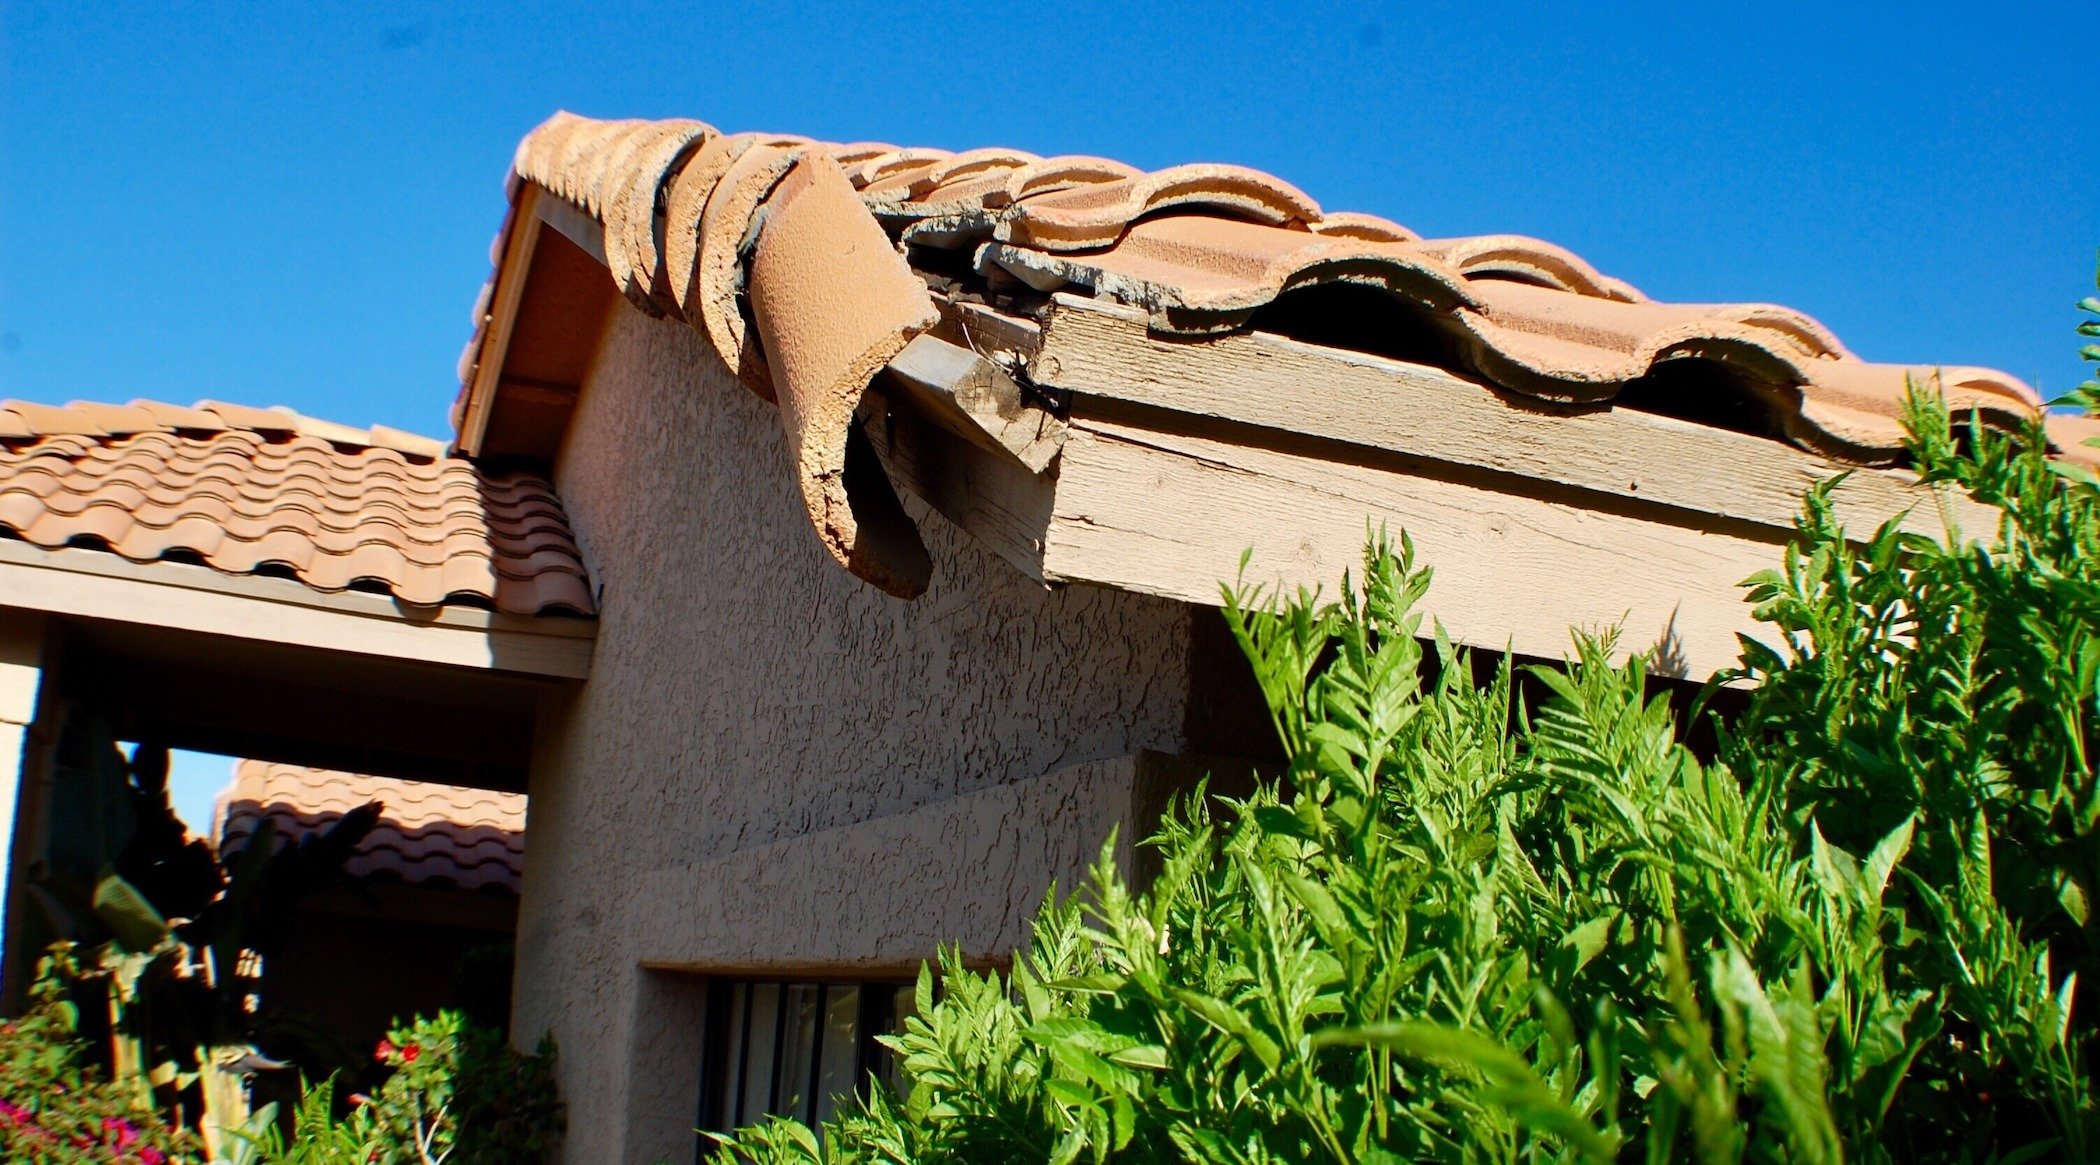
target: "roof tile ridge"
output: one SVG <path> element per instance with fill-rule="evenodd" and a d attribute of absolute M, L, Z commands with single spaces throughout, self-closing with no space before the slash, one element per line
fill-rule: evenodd
<path fill-rule="evenodd" d="M 711 126 L 699 121 L 675 120 L 657 123 L 657 132 L 646 140 L 630 160 L 625 174 L 610 177 L 617 186 L 602 215 L 608 268 L 628 300 L 649 315 L 661 317 L 677 310 L 666 275 L 664 224 L 668 197 L 676 178 L 707 143 L 721 135 Z"/>
<path fill-rule="evenodd" d="M 1605 275 L 1584 259 L 1561 245 L 1514 233 L 1417 240 L 1414 245 L 1453 264 L 1470 278 L 1511 275 L 1579 295 L 1636 303 L 1649 302 L 1648 297 L 1623 281 Z"/>
<path fill-rule="evenodd" d="M 1182 208 L 1304 231 L 1323 217 L 1319 205 L 1298 188 L 1266 172 L 1231 164 L 1197 163 L 1170 167 L 1137 177 L 1028 194 L 1016 200 L 993 233 L 998 240 L 1050 251 L 1079 251 L 1114 245 L 1139 219 L 1164 210 Z"/>
<path fill-rule="evenodd" d="M 720 182 L 734 165 L 752 148 L 809 144 L 807 139 L 786 135 L 743 133 L 717 136 L 704 143 L 666 184 L 662 281 L 669 294 L 666 312 L 704 329 L 701 302 L 705 293 L 700 285 L 702 234 L 709 204 Z"/>

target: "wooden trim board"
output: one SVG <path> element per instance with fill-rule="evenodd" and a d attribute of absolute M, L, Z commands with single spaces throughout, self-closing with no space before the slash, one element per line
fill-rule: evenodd
<path fill-rule="evenodd" d="M 1092 583 L 1210 605 L 1221 603 L 1220 583 L 1235 580 L 1243 551 L 1253 552 L 1246 582 L 1285 588 L 1322 587 L 1330 594 L 1345 570 L 1358 574 L 1368 533 L 1378 528 L 1412 537 L 1420 562 L 1436 572 L 1423 608 L 1461 644 L 1556 659 L 1569 651 L 1571 628 L 1623 626 L 1622 653 L 1652 649 L 1658 673 L 1700 679 L 1738 662 L 1737 634 L 1758 631 L 1739 583 L 1780 560 L 1780 542 L 1588 509 L 1574 492 L 1554 500 L 1195 436 L 1075 419 L 1063 453 L 1053 519 L 1045 536 L 1043 576 L 1047 581 Z"/>
<path fill-rule="evenodd" d="M 542 220 L 539 210 L 541 203 L 555 201 L 537 183 L 527 182 L 520 189 L 496 277 L 489 318 L 461 422 L 457 445 L 463 454 L 470 457 L 480 454 L 517 315 L 527 282 Z"/>
<path fill-rule="evenodd" d="M 228 575 L 203 566 L 166 562 L 137 564 L 106 552 L 83 549 L 44 550 L 19 541 L 0 541 L 0 607 L 184 630 L 333 651 L 521 674 L 577 679 L 588 676 L 597 628 L 594 620 L 521 616 L 457 607 L 422 608 L 403 605 L 378 594 L 320 592 L 292 580 Z"/>
<path fill-rule="evenodd" d="M 1061 294 L 1028 373 L 1039 383 L 1074 392 L 1073 410 L 1086 412 L 1088 396 L 1303 434 L 1524 479 L 1585 490 L 1615 509 L 1665 507 L 1791 531 L 1803 491 L 1818 481 L 1851 471 L 1835 498 L 1838 519 L 1861 536 L 1908 509 L 1907 527 L 1935 536 L 1943 532 L 1939 498 L 1903 470 L 1853 468 L 1774 440 L 1629 409 L 1568 409 L 1514 398 L 1441 369 L 1251 332 L 1195 341 L 1162 339 L 1148 334 L 1142 310 Z M 1995 515 L 1962 497 L 1943 500 L 1965 532 L 1995 530 Z"/>

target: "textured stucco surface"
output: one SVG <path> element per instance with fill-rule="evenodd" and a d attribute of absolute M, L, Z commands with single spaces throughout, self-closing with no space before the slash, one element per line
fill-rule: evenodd
<path fill-rule="evenodd" d="M 574 421 L 555 477 L 603 603 L 592 678 L 544 711 L 535 757 L 519 940 L 517 1037 L 552 1030 L 561 1042 L 571 1161 L 682 1159 L 691 1145 L 650 1144 L 649 1129 L 689 1129 L 693 1101 L 666 1082 L 690 1076 L 682 1039 L 664 1029 L 690 1020 L 688 992 L 642 965 L 704 966 L 791 959 L 810 969 L 896 960 L 931 938 L 996 943 L 1041 891 L 988 878 L 949 908 L 958 930 L 934 935 L 912 883 L 846 897 L 822 892 L 822 877 L 784 874 L 795 840 L 882 818 L 938 820 L 912 811 L 1091 760 L 1182 746 L 1188 613 L 1175 603 L 1099 589 L 1044 591 L 914 504 L 935 567 L 931 588 L 914 603 L 889 598 L 838 568 L 810 532 L 773 408 L 737 385 L 692 329 L 619 309 Z M 928 835 L 913 882 L 984 860 L 984 849 Z M 773 958 L 761 959 L 751 920 L 774 917 L 798 935 Z M 892 861 L 879 877 L 903 877 L 909 867 Z M 1095 827 L 1071 819 L 1072 837 Z"/>

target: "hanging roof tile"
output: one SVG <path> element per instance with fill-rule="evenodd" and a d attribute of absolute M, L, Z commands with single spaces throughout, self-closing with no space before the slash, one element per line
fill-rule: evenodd
<path fill-rule="evenodd" d="M 1377 290 L 1384 315 L 1361 324 L 1371 332 L 1426 329 L 1438 339 L 1440 361 L 1507 391 L 1559 402 L 1606 402 L 1673 365 L 1706 364 L 1767 402 L 1787 440 L 1838 459 L 1873 466 L 1901 458 L 1903 401 L 1913 381 L 1937 383 L 1951 408 L 2009 427 L 2041 413 L 2039 397 L 2021 380 L 1987 368 L 1863 362 L 1813 317 L 1778 305 L 1659 303 L 1556 245 L 1512 234 L 1429 240 L 1378 216 L 1327 212 L 1302 191 L 1268 174 L 1230 165 L 1185 165 L 1152 172 L 1097 158 L 820 143 L 793 136 L 719 133 L 701 122 L 597 121 L 560 112 L 525 138 L 515 155 L 513 183 L 532 182 L 599 219 L 616 283 L 643 310 L 692 322 L 753 391 L 779 400 L 786 374 L 783 420 L 798 451 L 813 523 L 838 560 L 896 593 L 914 593 L 864 547 L 842 492 L 844 428 L 867 375 L 935 316 L 930 298 L 909 276 L 942 286 L 959 270 L 1040 292 L 1071 290 L 1143 307 L 1154 331 L 1195 337 L 1260 324 L 1259 312 L 1302 291 L 1332 284 Z M 793 205 L 820 191 L 825 229 L 793 231 L 786 224 L 819 216 Z M 2051 419 L 2057 451 L 2086 460 L 2096 455 Z M 482 347 L 479 329 L 462 358 L 463 395 L 473 385 Z M 1662 392 L 1709 392 L 1713 380 L 1674 378 Z M 787 302 L 776 289 L 819 283 L 824 291 Z M 850 278 L 836 266 L 847 253 L 858 255 Z M 834 190 L 856 193 L 857 207 L 841 207 Z"/>

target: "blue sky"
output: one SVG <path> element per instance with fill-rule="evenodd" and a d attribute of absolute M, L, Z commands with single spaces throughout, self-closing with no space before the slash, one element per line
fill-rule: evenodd
<path fill-rule="evenodd" d="M 0 395 L 38 400 L 225 399 L 440 435 L 515 140 L 556 107 L 599 116 L 694 116 L 721 126 L 959 149 L 992 144 L 1112 156 L 1144 166 L 1227 160 L 1277 172 L 1330 208 L 1378 212 L 1430 235 L 1515 232 L 1557 241 L 1659 298 L 1782 302 L 1817 315 L 1866 358 L 1994 365 L 2057 393 L 2079 379 L 2072 303 L 2091 290 L 2100 230 L 2100 143 L 2090 109 L 2091 8 L 2071 5 L 1187 4 L 574 5 L 39 5 L 0 0 Z"/>
<path fill-rule="evenodd" d="M 2100 231 L 2100 147 L 2090 113 L 2089 8 L 2009 5 L 1428 5 L 1209 4 L 554 5 L 29 5 L 6 0 L 0 108 L 0 395 L 37 399 L 220 398 L 441 433 L 514 142 L 557 106 L 599 116 L 695 116 L 725 127 L 963 148 L 992 144 L 1115 156 L 1147 167 L 1207 159 L 1260 166 L 1293 181 L 1330 208 L 1379 212 L 1430 235 L 1514 231 L 1556 241 L 1662 298 L 1778 301 L 1815 313 L 1868 358 L 1992 364 L 2058 392 L 2078 379 L 2071 303 L 2090 290 Z"/>

